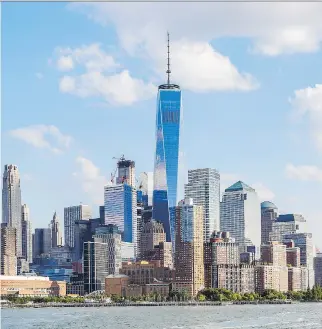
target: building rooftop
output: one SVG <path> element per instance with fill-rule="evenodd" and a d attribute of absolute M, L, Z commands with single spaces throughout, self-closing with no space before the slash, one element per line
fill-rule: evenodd
<path fill-rule="evenodd" d="M 247 191 L 255 191 L 255 190 L 243 182 L 241 181 L 239 181 L 235 183 L 226 189 L 225 192 L 230 192 L 246 190 Z"/>
<path fill-rule="evenodd" d="M 111 274 L 106 277 L 107 278 L 127 278 L 128 276 L 127 275 L 119 274 Z"/>
<path fill-rule="evenodd" d="M 273 209 L 277 209 L 276 205 L 273 203 L 269 201 L 265 201 L 261 203 L 261 209 L 269 209 L 267 208 Z"/>
<path fill-rule="evenodd" d="M 49 277 L 39 276 L 28 276 L 24 275 L 18 276 L 7 276 L 1 275 L 0 278 L 0 282 L 1 280 L 6 281 L 4 280 L 11 281 L 16 281 L 20 280 L 29 281 L 49 281 Z"/>

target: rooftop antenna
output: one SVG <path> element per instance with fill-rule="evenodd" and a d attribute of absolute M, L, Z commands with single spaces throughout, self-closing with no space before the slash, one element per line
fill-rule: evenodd
<path fill-rule="evenodd" d="M 167 83 L 169 86 L 170 82 L 170 76 L 171 72 L 170 67 L 170 47 L 169 32 L 167 32 L 167 72 L 166 70 L 167 76 Z"/>

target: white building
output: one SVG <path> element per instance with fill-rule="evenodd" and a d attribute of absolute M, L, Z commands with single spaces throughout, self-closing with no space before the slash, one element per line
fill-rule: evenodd
<path fill-rule="evenodd" d="M 220 231 L 230 232 L 231 237 L 235 238 L 236 243 L 242 246 L 254 245 L 259 248 L 261 237 L 261 211 L 259 199 L 255 190 L 241 181 L 239 181 L 226 189 L 223 195 L 220 207 Z"/>
<path fill-rule="evenodd" d="M 70 247 L 74 247 L 74 235 L 75 221 L 78 220 L 89 220 L 92 216 L 91 210 L 90 206 L 81 204 L 82 205 L 72 206 L 64 208 L 64 227 L 65 245 L 67 245 Z"/>
<path fill-rule="evenodd" d="M 218 171 L 214 169 L 207 168 L 203 169 L 188 170 L 188 182 L 185 186 L 185 198 L 192 198 L 195 205 L 203 206 L 204 214 L 204 242 L 208 242 L 213 231 L 219 231 L 220 227 L 220 175 Z"/>
<path fill-rule="evenodd" d="M 32 263 L 32 227 L 30 219 L 30 214 L 28 206 L 25 204 L 21 206 L 22 227 L 22 256 L 28 263 Z"/>
<path fill-rule="evenodd" d="M 9 164 L 4 166 L 3 180 L 2 191 L 2 222 L 7 224 L 9 228 L 10 227 L 16 228 L 16 247 L 17 257 L 22 256 L 22 239 L 21 216 L 21 198 L 20 177 L 18 169 L 16 165 Z"/>

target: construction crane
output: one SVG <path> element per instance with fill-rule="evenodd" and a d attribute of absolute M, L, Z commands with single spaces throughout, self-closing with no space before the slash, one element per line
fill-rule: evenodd
<path fill-rule="evenodd" d="M 118 168 L 116 166 L 116 170 L 115 168 L 114 172 L 111 173 L 111 183 L 114 184 L 114 182 L 117 171 Z M 124 154 L 119 158 L 115 157 L 111 158 L 114 160 L 114 159 L 119 161 L 124 161 L 125 159 Z M 126 177 L 123 176 L 122 179 L 122 184 L 125 181 Z"/>
<path fill-rule="evenodd" d="M 141 181 L 140 183 L 138 179 L 136 179 L 137 184 L 138 186 L 138 190 L 142 190 L 141 189 L 143 186 L 143 182 Z"/>

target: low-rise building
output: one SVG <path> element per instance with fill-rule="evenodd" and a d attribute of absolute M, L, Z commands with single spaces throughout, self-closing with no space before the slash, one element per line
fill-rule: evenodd
<path fill-rule="evenodd" d="M 62 281 L 50 281 L 48 277 L 32 276 L 0 276 L 0 284 L 1 288 L 0 293 L 1 296 L 7 296 L 11 295 L 20 296 L 38 296 L 42 297 L 53 296 L 66 296 L 66 282 Z"/>
<path fill-rule="evenodd" d="M 108 275 L 105 279 L 105 293 L 108 295 L 113 295 L 124 296 L 125 294 L 125 289 L 129 284 L 129 277 L 125 275 L 121 274 L 116 274 L 118 275 Z"/>

